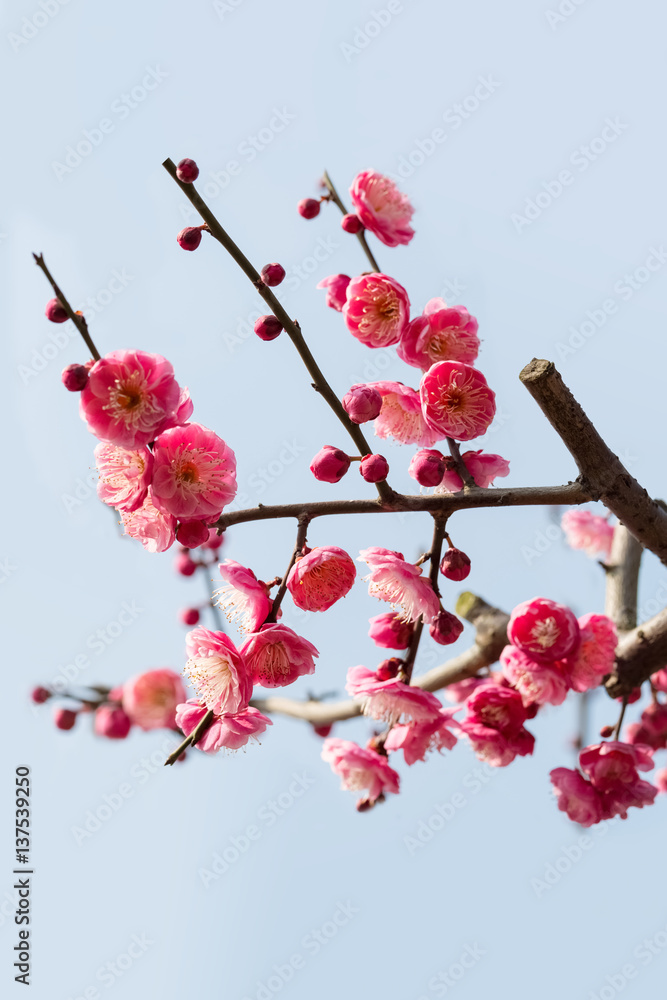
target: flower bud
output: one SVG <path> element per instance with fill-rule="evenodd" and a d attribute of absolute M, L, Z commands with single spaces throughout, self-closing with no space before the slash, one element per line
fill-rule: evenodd
<path fill-rule="evenodd" d="M 183 158 L 178 164 L 176 170 L 176 177 L 183 183 L 193 183 L 199 175 L 199 169 L 195 161 L 188 158 Z"/>
<path fill-rule="evenodd" d="M 96 735 L 102 736 L 112 739 L 125 739 L 129 733 L 132 724 L 130 718 L 122 708 L 109 705 L 102 705 L 95 711 L 94 723 L 93 728 Z"/>
<path fill-rule="evenodd" d="M 348 213 L 341 219 L 341 225 L 344 231 L 351 234 L 358 234 L 363 228 L 363 224 L 357 215 L 352 213 Z"/>
<path fill-rule="evenodd" d="M 386 480 L 389 470 L 389 466 L 387 460 L 382 456 L 378 454 L 364 456 L 361 460 L 360 465 L 360 473 L 366 482 L 374 483 Z"/>
<path fill-rule="evenodd" d="M 184 576 L 189 577 L 196 571 L 197 565 L 186 552 L 178 555 L 174 561 L 174 567 L 177 573 Z"/>
<path fill-rule="evenodd" d="M 308 198 L 301 200 L 298 204 L 298 211 L 301 216 L 306 219 L 311 219 L 319 215 L 320 209 L 320 203 L 317 199 Z"/>
<path fill-rule="evenodd" d="M 313 459 L 310 466 L 310 470 L 318 481 L 332 483 L 339 482 L 349 469 L 350 459 L 348 455 L 340 449 L 327 445 L 320 450 Z"/>
<path fill-rule="evenodd" d="M 202 520 L 193 520 L 179 523 L 176 533 L 177 540 L 186 548 L 192 549 L 197 547 L 208 541 L 209 537 L 209 529 L 207 524 Z"/>
<path fill-rule="evenodd" d="M 55 724 L 57 728 L 67 731 L 72 729 L 76 722 L 77 716 L 78 713 L 70 709 L 56 708 L 53 714 Z"/>
<path fill-rule="evenodd" d="M 641 687 L 637 687 L 632 690 L 625 698 L 627 704 L 633 704 L 641 698 L 642 694 Z M 624 699 L 624 696 L 620 696 L 614 700 L 622 703 Z"/>
<path fill-rule="evenodd" d="M 333 728 L 333 724 L 326 725 L 316 726 L 313 727 L 315 734 L 321 737 L 321 738 L 325 738 L 329 736 Z"/>
<path fill-rule="evenodd" d="M 440 572 L 448 579 L 454 581 L 463 581 L 470 573 L 471 562 L 468 556 L 459 549 L 452 547 L 445 552 L 440 565 Z"/>
<path fill-rule="evenodd" d="M 198 227 L 186 227 L 177 234 L 177 241 L 180 247 L 189 251 L 193 251 L 197 249 L 200 244 L 202 237 L 202 230 Z"/>
<path fill-rule="evenodd" d="M 202 547 L 214 551 L 218 549 L 222 546 L 225 537 L 223 532 L 219 534 L 216 528 L 209 528 L 209 536 L 207 541 L 203 543 Z"/>
<path fill-rule="evenodd" d="M 197 625 L 200 619 L 200 611 L 196 608 L 186 608 L 179 611 L 178 616 L 181 623 L 187 626 L 192 626 Z"/>
<path fill-rule="evenodd" d="M 438 643 L 444 645 L 448 645 L 455 642 L 459 637 L 463 630 L 463 625 L 457 617 L 449 612 L 441 610 L 435 617 L 429 626 L 429 631 L 432 638 Z"/>
<path fill-rule="evenodd" d="M 271 263 L 263 267 L 261 271 L 261 278 L 265 285 L 272 287 L 279 286 L 284 279 L 286 273 L 284 268 L 278 263 Z"/>
<path fill-rule="evenodd" d="M 88 373 L 89 369 L 84 365 L 78 364 L 71 364 L 64 368 L 61 374 L 61 380 L 66 389 L 71 392 L 82 391 L 86 385 L 88 380 Z"/>
<path fill-rule="evenodd" d="M 45 314 L 50 321 L 56 323 L 60 323 L 64 322 L 69 318 L 67 313 L 59 299 L 53 297 L 47 304 L 45 311 Z"/>
<path fill-rule="evenodd" d="M 42 704 L 52 697 L 52 692 L 41 686 L 36 686 L 31 692 L 31 700 L 36 704 Z"/>
<path fill-rule="evenodd" d="M 351 421 L 356 424 L 361 424 L 374 419 L 378 416 L 382 407 L 382 396 L 373 386 L 364 384 L 357 384 L 352 386 L 343 398 L 342 404 Z"/>
<path fill-rule="evenodd" d="M 363 813 L 372 809 L 375 803 L 369 798 L 362 798 L 357 801 L 356 806 L 356 810 L 361 813 Z"/>
<path fill-rule="evenodd" d="M 397 676 L 402 665 L 403 661 L 397 657 L 392 657 L 381 662 L 376 671 L 376 676 L 379 681 L 383 681 L 388 680 Z"/>
<path fill-rule="evenodd" d="M 268 314 L 260 317 L 254 324 L 254 331 L 263 341 L 272 341 L 283 331 L 283 325 L 273 314 Z"/>
<path fill-rule="evenodd" d="M 604 739 L 608 738 L 612 736 L 614 731 L 614 727 L 610 725 L 606 725 L 600 728 L 600 736 Z"/>
<path fill-rule="evenodd" d="M 421 449 L 413 456 L 408 469 L 409 475 L 417 481 L 422 487 L 437 487 L 442 481 L 446 468 L 446 458 L 438 449 Z"/>

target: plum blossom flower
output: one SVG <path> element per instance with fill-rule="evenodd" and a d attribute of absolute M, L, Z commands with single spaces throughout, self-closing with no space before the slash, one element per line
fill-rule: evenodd
<path fill-rule="evenodd" d="M 583 550 L 589 557 L 594 558 L 601 555 L 606 559 L 610 557 L 614 528 L 607 519 L 588 510 L 578 509 L 571 509 L 564 513 L 561 520 L 561 526 L 565 533 L 566 539 L 571 548 Z"/>
<path fill-rule="evenodd" d="M 153 463 L 153 457 L 149 449 L 145 447 L 129 450 L 101 441 L 94 449 L 97 469 L 100 475 L 100 479 L 97 485 L 97 494 L 100 500 L 116 509 L 131 512 L 140 507 L 145 499 L 151 482 Z"/>
<path fill-rule="evenodd" d="M 457 725 L 469 739 L 478 758 L 495 767 L 507 766 L 518 755 L 522 756 L 532 754 L 534 747 L 534 737 L 523 725 L 527 717 L 521 695 L 514 689 L 497 684 L 493 681 L 488 681 L 475 689 L 466 701 L 467 716 Z"/>
<path fill-rule="evenodd" d="M 290 628 L 281 624 L 269 624 L 262 627 L 260 631 L 249 636 L 240 650 L 254 683 L 269 688 L 291 685 L 300 675 L 312 674 L 315 669 L 314 658 L 319 656 L 319 652 L 313 644 L 297 634 Z"/>
<path fill-rule="evenodd" d="M 495 394 L 490 388 L 481 372 L 462 362 L 442 361 L 435 364 L 423 375 L 420 385 L 420 394 L 424 419 L 427 425 L 441 436 L 466 441 L 484 434 L 491 423 L 496 411 Z"/>
<path fill-rule="evenodd" d="M 257 632 L 266 619 L 271 609 L 271 603 L 266 585 L 257 579 L 253 571 L 230 559 L 226 559 L 219 567 L 220 576 L 226 581 L 226 585 L 218 589 L 214 594 L 217 606 L 223 611 L 229 621 L 238 621 L 241 629 L 247 632 Z"/>
<path fill-rule="evenodd" d="M 163 513 L 155 507 L 152 497 L 152 491 L 150 488 L 141 506 L 132 512 L 120 511 L 125 534 L 140 541 L 146 550 L 150 552 L 164 552 L 175 542 L 177 521 L 173 515 Z"/>
<path fill-rule="evenodd" d="M 426 424 L 422 411 L 421 401 L 418 392 L 402 383 L 383 380 L 368 384 L 376 389 L 382 397 L 382 408 L 374 424 L 374 431 L 377 436 L 384 439 L 391 437 L 402 444 L 417 444 L 423 446 L 429 446 L 437 442 L 443 435 L 437 433 Z"/>
<path fill-rule="evenodd" d="M 387 177 L 373 170 L 365 170 L 356 175 L 350 188 L 350 195 L 355 211 L 364 227 L 368 229 L 386 245 L 392 247 L 410 242 L 414 235 L 414 231 L 410 224 L 414 210 L 407 196 L 400 192 L 393 181 Z"/>
<path fill-rule="evenodd" d="M 378 547 L 370 547 L 360 552 L 359 561 L 366 561 L 371 570 L 369 577 L 369 594 L 401 608 L 403 621 L 416 622 L 421 618 L 426 622 L 431 621 L 439 611 L 439 601 L 428 579 L 423 577 L 421 567 L 408 563 L 400 553 Z"/>
<path fill-rule="evenodd" d="M 373 272 L 353 278 L 347 287 L 345 304 L 341 310 L 348 329 L 357 340 L 371 348 L 385 348 L 398 343 L 409 320 L 410 303 L 406 290 L 396 281 L 388 275 Z"/>
<path fill-rule="evenodd" d="M 546 663 L 561 659 L 577 650 L 580 640 L 580 629 L 576 618 L 571 610 L 565 606 L 546 598 L 534 598 L 519 605 L 513 610 L 508 626 L 508 638 L 511 643 L 536 660 Z"/>
<path fill-rule="evenodd" d="M 571 820 L 585 827 L 589 827 L 600 822 L 603 817 L 603 808 L 601 794 L 576 770 L 561 767 L 551 770 L 550 777 L 559 810 L 564 811 Z"/>
<path fill-rule="evenodd" d="M 508 645 L 503 650 L 500 657 L 503 676 L 520 692 L 525 706 L 533 704 L 542 705 L 547 704 L 560 705 L 565 699 L 569 688 L 568 679 L 559 663 L 546 664 L 538 662 L 516 646 Z"/>
<path fill-rule="evenodd" d="M 183 520 L 215 519 L 236 494 L 236 464 L 234 452 L 214 433 L 196 422 L 173 427 L 161 433 L 155 441 L 152 491 L 154 504 L 164 512 Z"/>
<path fill-rule="evenodd" d="M 476 319 L 462 306 L 447 307 L 442 298 L 434 298 L 427 303 L 422 316 L 417 317 L 410 322 L 406 328 L 397 349 L 398 356 L 408 364 L 426 371 L 436 362 L 448 360 L 473 364 L 478 355 L 480 342 L 477 334 L 478 324 Z"/>
<path fill-rule="evenodd" d="M 386 757 L 381 755 L 374 750 L 362 748 L 352 741 L 331 737 L 324 740 L 321 756 L 323 760 L 331 765 L 333 771 L 342 777 L 341 789 L 355 791 L 366 790 L 371 804 L 386 792 L 398 793 L 400 782 L 399 776 L 389 765 Z"/>
<path fill-rule="evenodd" d="M 249 706 L 234 714 L 217 715 L 194 746 L 198 749 L 211 754 L 223 749 L 236 750 L 246 745 L 249 740 L 257 741 L 257 737 L 265 731 L 267 726 L 272 725 L 272 721 L 253 707 Z M 178 706 L 176 714 L 176 723 L 183 732 L 186 737 L 191 735 L 207 713 L 207 707 L 196 699 L 191 699 Z"/>
<path fill-rule="evenodd" d="M 651 675 L 650 680 L 653 687 L 660 691 L 667 692 L 667 667 L 664 667 Z"/>
<path fill-rule="evenodd" d="M 350 591 L 356 577 L 356 567 L 347 552 L 336 546 L 313 547 L 306 555 L 298 557 L 288 576 L 287 585 L 295 605 L 303 610 L 312 611 L 325 611 Z"/>
<path fill-rule="evenodd" d="M 483 488 L 493 485 L 495 478 L 508 476 L 510 468 L 507 460 L 496 454 L 485 453 L 481 450 L 464 452 L 461 457 L 469 472 L 474 479 L 477 486 Z M 445 456 L 446 467 L 441 484 L 435 490 L 435 494 L 457 492 L 463 488 L 463 481 L 456 470 L 454 459 Z"/>
<path fill-rule="evenodd" d="M 342 274 L 338 274 L 329 276 L 321 281 L 316 286 L 317 289 L 326 289 L 326 305 L 338 311 L 342 311 L 344 305 L 346 300 L 346 291 L 351 279 L 349 276 Z"/>
<path fill-rule="evenodd" d="M 622 790 L 624 786 L 635 784 L 638 779 L 638 771 L 651 770 L 655 765 L 649 748 L 641 745 L 631 745 L 618 741 L 611 740 L 584 748 L 580 754 L 579 761 L 582 771 L 588 775 L 594 787 L 603 792 Z"/>
<path fill-rule="evenodd" d="M 399 616 L 393 612 L 389 612 L 380 614 L 369 619 L 370 624 L 369 637 L 380 647 L 399 650 L 408 648 L 414 632 L 414 626 L 401 620 Z"/>
<path fill-rule="evenodd" d="M 230 639 L 225 634 L 198 627 L 186 635 L 186 647 L 189 658 L 184 669 L 186 675 L 194 686 L 200 701 L 210 710 L 219 715 L 235 714 L 247 708 L 252 691 L 252 679 L 243 658 Z"/>
<path fill-rule="evenodd" d="M 461 681 L 450 684 L 445 688 L 445 697 L 450 701 L 458 705 L 463 704 L 480 685 L 487 682 L 488 678 L 475 676 L 466 678 Z"/>
<path fill-rule="evenodd" d="M 112 739 L 123 739 L 127 737 L 133 723 L 121 706 L 102 705 L 95 711 L 93 728 L 96 735 Z"/>
<path fill-rule="evenodd" d="M 369 670 L 363 666 L 349 668 L 347 676 L 346 691 L 353 697 L 363 703 L 363 713 L 373 718 L 391 723 L 398 722 L 422 722 L 432 720 L 438 716 L 442 707 L 437 697 L 431 693 L 405 683 L 394 677 L 383 680 L 378 679 L 377 673 Z"/>
<path fill-rule="evenodd" d="M 578 618 L 580 633 L 580 645 L 565 661 L 564 665 L 569 684 L 575 691 L 582 692 L 598 686 L 602 678 L 612 671 L 618 638 L 616 628 L 613 621 L 605 615 L 591 613 Z"/>
<path fill-rule="evenodd" d="M 109 353 L 90 368 L 89 377 L 80 397 L 80 413 L 91 431 L 101 440 L 124 448 L 133 449 L 153 441 L 159 429 L 165 421 L 173 417 L 179 405 L 180 389 L 174 377 L 172 365 L 161 355 L 132 350 L 122 350 Z"/>
<path fill-rule="evenodd" d="M 123 708 L 133 723 L 145 731 L 160 728 L 174 728 L 176 706 L 185 700 L 186 694 L 180 675 L 169 668 L 161 668 L 144 672 L 126 681 L 122 688 L 122 702 Z"/>
<path fill-rule="evenodd" d="M 435 718 L 409 724 L 394 725 L 390 731 L 385 742 L 385 748 L 390 751 L 403 750 L 406 765 L 411 765 L 418 761 L 424 761 L 426 753 L 431 750 L 436 750 L 440 752 L 444 749 L 450 750 L 456 745 L 457 738 L 449 727 L 456 723 L 451 716 L 460 709 L 456 708 L 442 708 Z"/>

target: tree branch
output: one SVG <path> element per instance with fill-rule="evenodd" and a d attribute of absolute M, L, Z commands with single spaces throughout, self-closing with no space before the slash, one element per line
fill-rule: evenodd
<path fill-rule="evenodd" d="M 636 628 L 637 620 L 638 580 L 643 547 L 623 524 L 618 524 L 615 528 L 609 562 L 605 565 L 606 579 L 605 614 L 613 620 L 620 634 Z"/>
<path fill-rule="evenodd" d="M 326 187 L 329 192 L 330 199 L 339 209 L 344 216 L 349 214 L 347 209 L 339 196 L 333 183 L 326 170 L 323 175 L 323 180 Z M 364 227 L 357 233 L 357 237 L 368 260 L 373 270 L 381 274 L 381 270 L 367 243 Z"/>
<path fill-rule="evenodd" d="M 667 513 L 639 484 L 607 446 L 579 404 L 565 385 L 553 362 L 534 359 L 520 372 L 520 378 L 574 458 L 580 472 L 579 481 L 584 489 L 593 499 L 602 500 L 607 508 L 616 515 L 638 541 L 657 555 L 667 565 Z"/>
<path fill-rule="evenodd" d="M 615 668 L 605 685 L 609 695 L 614 698 L 628 694 L 647 680 L 652 674 L 667 664 L 667 608 L 623 636 L 617 648 Z"/>
<path fill-rule="evenodd" d="M 74 311 L 58 285 L 55 281 L 46 265 L 42 254 L 37 254 L 33 253 L 33 257 L 37 265 L 43 272 L 51 285 L 55 296 L 60 302 L 81 335 L 92 356 L 96 360 L 100 360 L 100 355 L 89 333 L 86 320 L 84 316 Z"/>

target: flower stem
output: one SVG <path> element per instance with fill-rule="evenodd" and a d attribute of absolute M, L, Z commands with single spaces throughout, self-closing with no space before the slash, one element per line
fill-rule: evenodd
<path fill-rule="evenodd" d="M 168 756 L 164 763 L 164 766 L 173 765 L 185 750 L 190 746 L 194 746 L 211 724 L 214 718 L 214 712 L 208 711 L 192 733 L 182 741 L 182 743 Z"/>
<path fill-rule="evenodd" d="M 296 543 L 287 569 L 280 583 L 280 585 L 273 602 L 271 610 L 264 624 L 271 624 L 276 622 L 279 609 L 286 592 L 288 576 L 297 559 L 306 543 L 307 530 L 311 519 L 308 514 L 301 514 L 298 519 L 298 525 Z"/>
<path fill-rule="evenodd" d="M 477 485 L 474 478 L 463 461 L 458 442 L 451 438 L 447 437 L 447 442 L 451 457 L 454 459 L 456 471 L 463 481 L 464 486 L 473 487 Z"/>

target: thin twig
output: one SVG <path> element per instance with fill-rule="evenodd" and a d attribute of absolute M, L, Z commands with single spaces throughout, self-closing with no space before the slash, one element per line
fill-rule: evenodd
<path fill-rule="evenodd" d="M 277 621 L 278 612 L 287 589 L 287 583 L 290 572 L 302 550 L 306 543 L 307 530 L 311 519 L 306 513 L 299 516 L 298 523 L 297 537 L 290 561 L 286 571 L 281 580 L 280 585 L 272 604 L 271 610 L 266 620 L 265 624 L 274 623 Z"/>
<path fill-rule="evenodd" d="M 339 196 L 333 183 L 326 170 L 323 175 L 323 180 L 325 185 L 329 192 L 330 199 L 339 209 L 344 216 L 349 214 L 347 209 Z M 375 272 L 381 273 L 381 270 L 377 262 L 368 245 L 365 234 L 365 229 L 363 228 L 356 234 L 366 256 Z"/>
<path fill-rule="evenodd" d="M 42 254 L 37 254 L 33 253 L 33 257 L 38 267 L 42 270 L 52 287 L 55 296 L 59 301 L 67 313 L 69 318 L 73 321 L 87 346 L 92 356 L 96 360 L 100 360 L 100 355 L 89 333 L 86 320 L 82 315 L 74 311 L 62 291 L 53 278 L 45 262 Z"/>

